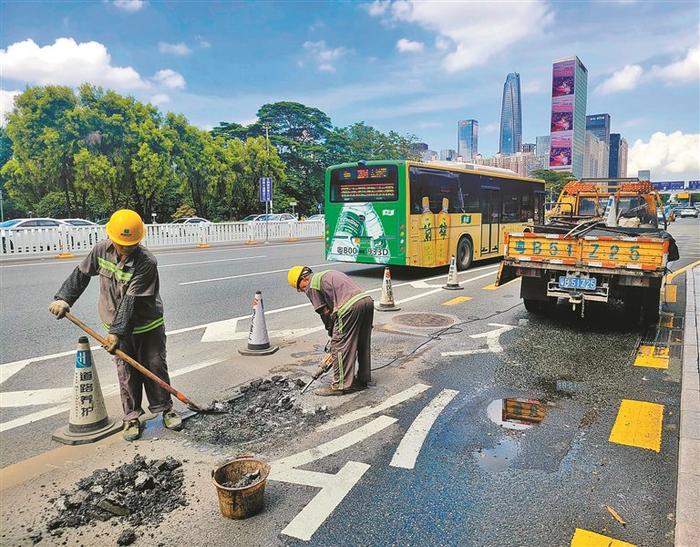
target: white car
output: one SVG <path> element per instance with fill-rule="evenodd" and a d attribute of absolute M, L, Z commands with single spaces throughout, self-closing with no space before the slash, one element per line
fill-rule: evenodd
<path fill-rule="evenodd" d="M 67 226 L 71 225 L 64 221 L 51 218 L 34 218 L 24 219 L 20 218 L 20 219 L 7 220 L 7 221 L 0 223 L 0 229 L 17 230 L 32 228 L 56 228 L 62 226 Z"/>
<path fill-rule="evenodd" d="M 170 224 L 212 224 L 209 220 L 199 217 L 184 217 L 186 218 L 181 218 L 174 221 Z"/>
<path fill-rule="evenodd" d="M 279 213 L 275 214 L 268 214 L 260 215 L 254 222 L 296 222 L 296 217 L 289 213 Z"/>
<path fill-rule="evenodd" d="M 239 221 L 242 222 L 249 222 L 256 221 L 260 217 L 265 215 L 261 214 L 250 214 Z"/>
<path fill-rule="evenodd" d="M 325 215 L 323 214 L 314 214 L 316 215 L 312 215 L 307 218 L 306 217 L 306 221 L 317 222 L 324 222 L 325 220 Z"/>
<path fill-rule="evenodd" d="M 74 219 L 62 219 L 62 221 L 73 226 L 97 226 L 97 224 L 93 222 L 83 219 L 76 218 Z"/>
<path fill-rule="evenodd" d="M 698 218 L 699 214 L 697 209 L 693 207 L 685 207 L 680 210 L 680 212 L 679 216 L 682 218 L 687 217 L 691 217 Z"/>

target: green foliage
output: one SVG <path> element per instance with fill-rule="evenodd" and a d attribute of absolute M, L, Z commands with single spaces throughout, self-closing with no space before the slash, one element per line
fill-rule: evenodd
<path fill-rule="evenodd" d="M 191 217 L 196 216 L 196 212 L 194 208 L 186 204 L 182 204 L 184 205 L 179 206 L 172 216 L 172 220 L 177 220 L 181 218 L 187 218 Z"/>
<path fill-rule="evenodd" d="M 573 173 L 541 169 L 533 171 L 530 175 L 531 177 L 545 180 L 545 189 L 550 197 L 551 200 L 556 201 L 564 186 L 568 182 L 572 180 L 576 180 L 572 174 Z"/>

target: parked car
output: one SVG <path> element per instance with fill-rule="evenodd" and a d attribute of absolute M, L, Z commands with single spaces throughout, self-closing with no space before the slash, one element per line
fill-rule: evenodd
<path fill-rule="evenodd" d="M 316 215 L 312 215 L 307 218 L 306 217 L 306 221 L 311 221 L 324 222 L 325 220 L 325 215 L 323 214 L 314 214 Z"/>
<path fill-rule="evenodd" d="M 75 226 L 96 226 L 99 224 L 84 219 L 80 219 L 76 218 L 74 219 L 62 219 L 62 221 L 68 224 Z"/>
<path fill-rule="evenodd" d="M 173 224 L 212 224 L 209 220 L 199 217 L 187 217 L 181 218 L 176 220 L 171 223 Z"/>
<path fill-rule="evenodd" d="M 699 213 L 697 209 L 693 207 L 685 207 L 680 210 L 680 217 L 682 218 L 687 217 L 691 217 L 698 218 Z"/>
<path fill-rule="evenodd" d="M 278 213 L 274 214 L 269 214 L 259 215 L 261 216 L 254 221 L 258 222 L 294 222 L 297 220 L 295 216 L 289 213 Z"/>
<path fill-rule="evenodd" d="M 240 222 L 251 222 L 256 220 L 260 217 L 265 215 L 259 214 L 251 214 L 247 216 L 240 220 Z"/>
<path fill-rule="evenodd" d="M 69 224 L 62 220 L 50 218 L 32 218 L 26 219 L 19 218 L 21 219 L 13 219 L 0 223 L 0 228 L 5 229 L 17 230 L 31 228 L 54 228 L 62 226 L 68 226 Z"/>

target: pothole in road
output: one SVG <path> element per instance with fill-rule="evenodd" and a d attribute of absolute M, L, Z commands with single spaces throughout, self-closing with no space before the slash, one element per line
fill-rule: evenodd
<path fill-rule="evenodd" d="M 392 318 L 392 322 L 399 325 L 416 328 L 436 328 L 449 326 L 457 322 L 457 318 L 446 314 L 422 312 L 415 312 L 413 313 L 406 313 L 397 315 Z"/>
<path fill-rule="evenodd" d="M 540 400 L 520 398 L 508 398 L 504 399 L 496 399 L 489 404 L 486 411 L 489 419 L 501 427 L 513 430 L 524 430 L 529 429 L 535 425 L 541 423 L 544 418 L 545 412 L 545 405 Z"/>
<path fill-rule="evenodd" d="M 519 445 L 515 439 L 509 437 L 505 437 L 499 440 L 495 447 L 487 449 L 478 449 L 473 454 L 477 464 L 483 469 L 490 472 L 500 472 L 512 465 L 519 451 Z"/>

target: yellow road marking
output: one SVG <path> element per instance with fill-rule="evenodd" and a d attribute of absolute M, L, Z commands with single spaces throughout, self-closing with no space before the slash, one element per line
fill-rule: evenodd
<path fill-rule="evenodd" d="M 612 538 L 587 530 L 577 528 L 571 540 L 571 547 L 636 547 L 636 545 L 620 540 Z"/>
<path fill-rule="evenodd" d="M 665 291 L 664 300 L 667 303 L 676 303 L 677 299 L 677 285 L 671 285 L 667 284 L 665 287 Z"/>
<path fill-rule="evenodd" d="M 500 286 L 496 286 L 495 283 L 490 284 L 484 287 L 482 287 L 482 290 L 497 290 L 512 283 L 514 283 L 520 280 L 520 277 L 516 277 L 516 278 L 512 280 L 502 284 Z"/>
<path fill-rule="evenodd" d="M 660 327 L 665 328 L 672 328 L 673 326 L 673 321 L 674 317 L 673 314 L 669 314 L 665 315 L 662 315 L 660 321 Z"/>
<path fill-rule="evenodd" d="M 652 450 L 660 453 L 661 441 L 661 435 L 664 407 L 663 405 L 641 401 L 629 400 L 622 400 L 617 416 L 609 437 L 610 442 Z"/>
<path fill-rule="evenodd" d="M 443 303 L 442 305 L 448 306 L 452 306 L 457 305 L 470 300 L 472 299 L 472 297 L 464 296 L 460 296 L 449 300 Z"/>
<path fill-rule="evenodd" d="M 669 357 L 670 351 L 668 347 L 656 347 L 652 345 L 641 345 L 634 362 L 634 366 L 649 367 L 663 369 L 667 369 L 669 365 Z"/>
<path fill-rule="evenodd" d="M 677 270 L 666 275 L 665 282 L 668 284 L 672 283 L 673 279 L 686 271 L 700 265 L 700 259 L 694 262 Z"/>

